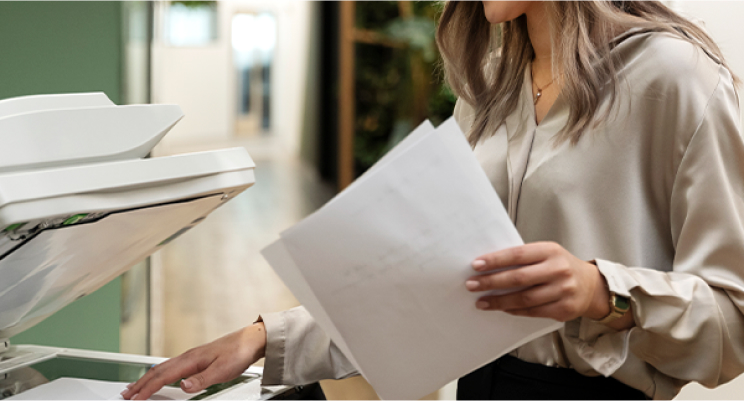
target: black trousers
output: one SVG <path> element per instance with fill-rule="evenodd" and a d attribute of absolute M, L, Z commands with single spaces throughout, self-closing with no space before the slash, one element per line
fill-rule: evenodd
<path fill-rule="evenodd" d="M 612 378 L 584 376 L 571 369 L 552 367 L 526 362 L 512 356 L 507 355 L 465 376 L 458 381 L 457 400 L 464 400 L 546 400 L 550 399 L 557 400 L 643 400 L 647 399 L 644 393 L 628 386 Z"/>

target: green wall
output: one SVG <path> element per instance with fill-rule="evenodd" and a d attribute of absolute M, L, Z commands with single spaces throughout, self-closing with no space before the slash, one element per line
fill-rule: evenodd
<path fill-rule="evenodd" d="M 103 91 L 116 103 L 121 103 L 122 50 L 121 29 L 121 4 L 117 2 L 55 2 L 0 2 L 0 99 L 22 95 L 72 92 Z M 117 278 L 96 292 L 75 302 L 36 326 L 12 338 L 12 343 L 24 343 L 112 351 L 119 351 L 119 336 L 121 285 Z"/>
<path fill-rule="evenodd" d="M 117 2 L 54 2 L 0 2 L 0 82 L 0 98 L 32 94 L 93 91 L 103 91 L 115 102 L 120 102 L 121 60 L 121 4 Z"/>
<path fill-rule="evenodd" d="M 11 344 L 32 344 L 115 352 L 119 351 L 120 300 L 121 294 L 121 288 L 120 279 L 118 278 L 97 291 L 79 300 L 74 302 L 35 326 L 11 338 Z"/>

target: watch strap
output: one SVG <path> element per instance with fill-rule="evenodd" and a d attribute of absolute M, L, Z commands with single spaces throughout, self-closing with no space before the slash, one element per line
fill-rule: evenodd
<path fill-rule="evenodd" d="M 609 304 L 610 308 L 610 313 L 602 319 L 597 321 L 602 324 L 607 324 L 613 321 L 622 317 L 629 311 L 630 307 L 630 300 L 626 297 L 617 294 L 613 292 L 610 292 Z"/>

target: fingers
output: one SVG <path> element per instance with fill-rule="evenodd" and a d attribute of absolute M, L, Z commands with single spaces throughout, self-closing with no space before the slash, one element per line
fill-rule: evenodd
<path fill-rule="evenodd" d="M 220 366 L 218 362 L 217 364 L 212 364 L 209 368 L 186 379 L 181 382 L 181 388 L 188 393 L 195 393 L 205 389 L 210 386 L 225 381 L 223 372 L 220 372 L 216 366 Z"/>
<path fill-rule="evenodd" d="M 488 299 L 482 299 L 478 301 L 476 305 L 483 310 L 502 310 L 507 313 L 517 316 L 550 318 L 561 322 L 565 322 L 576 318 L 576 310 L 571 302 L 567 302 L 561 298 L 551 302 L 539 303 L 542 301 L 536 301 L 534 306 L 519 308 L 517 306 L 521 301 L 511 302 L 513 301 L 506 302 L 488 297 Z M 551 299 L 553 297 L 547 297 L 543 300 Z M 528 302 L 523 303 L 528 305 Z"/>
<path fill-rule="evenodd" d="M 575 318 L 575 314 L 572 309 L 566 306 L 564 302 L 558 301 L 555 302 L 535 307 L 509 311 L 508 313 L 517 316 L 550 318 L 562 322 L 566 322 Z"/>
<path fill-rule="evenodd" d="M 211 385 L 231 380 L 237 377 L 265 353 L 266 334 L 263 324 L 254 324 L 220 338 L 208 344 L 192 349 L 177 357 L 152 368 L 138 381 L 130 385 L 121 395 L 126 399 L 147 399 L 164 386 L 184 378 L 188 378 L 181 382 L 182 389 L 189 393 L 194 393 L 202 390 Z"/>
<path fill-rule="evenodd" d="M 564 250 L 560 245 L 550 242 L 536 242 L 491 253 L 482 256 L 476 259 L 472 264 L 473 269 L 481 272 L 516 266 L 535 264 L 547 259 L 552 255 L 556 254 Z"/>
<path fill-rule="evenodd" d="M 552 303 L 561 299 L 563 294 L 556 286 L 545 285 L 531 288 L 526 290 L 499 296 L 486 296 L 479 299 L 476 305 L 479 309 L 486 310 L 499 310 L 509 312 L 533 308 Z"/>
<path fill-rule="evenodd" d="M 488 310 L 501 310 L 514 315 L 525 316 L 548 317 L 560 321 L 567 321 L 580 316 L 600 316 L 607 307 L 607 301 L 600 296 L 595 296 L 597 283 L 604 283 L 595 265 L 577 258 L 558 244 L 549 242 L 529 244 L 485 255 L 473 262 L 473 268 L 485 274 L 470 277 L 465 284 L 467 289 L 472 292 L 512 289 L 512 293 L 500 295 L 496 292 L 480 299 L 476 304 L 479 309 Z M 512 269 L 504 269 L 511 266 L 522 266 Z"/>
<path fill-rule="evenodd" d="M 562 264 L 551 262 L 544 262 L 535 264 L 479 276 L 474 276 L 468 279 L 465 284 L 467 289 L 472 292 L 476 292 L 529 287 L 540 285 L 550 281 L 556 280 L 566 275 L 569 271 Z"/>
<path fill-rule="evenodd" d="M 127 389 L 121 394 L 123 398 L 128 399 L 144 400 L 147 399 L 164 386 L 175 382 L 181 379 L 195 374 L 199 371 L 197 363 L 189 361 L 188 355 L 185 354 L 180 357 L 169 360 L 152 368 L 141 378 Z"/>

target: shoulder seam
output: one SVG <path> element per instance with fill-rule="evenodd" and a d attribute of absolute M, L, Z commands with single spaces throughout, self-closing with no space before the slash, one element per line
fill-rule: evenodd
<path fill-rule="evenodd" d="M 718 74 L 719 72 L 718 80 L 713 90 L 709 96 L 706 102 L 704 109 L 699 121 L 695 129 L 687 141 L 685 148 L 685 155 L 690 144 L 699 131 L 706 117 L 709 110 L 710 104 L 714 96 L 719 89 L 721 85 L 722 81 L 721 69 L 725 68 L 723 65 L 719 64 Z"/>
<path fill-rule="evenodd" d="M 672 194 L 674 191 L 674 187 L 676 186 L 679 170 L 688 154 L 690 146 L 693 140 L 697 135 L 704 122 L 709 110 L 710 104 L 714 96 L 721 86 L 722 80 L 722 76 L 720 73 L 721 69 L 725 68 L 724 66 L 719 64 L 719 75 L 717 83 L 708 98 L 699 121 L 696 126 L 695 129 L 686 141 L 683 154 L 675 169 L 673 184 L 671 190 Z"/>

